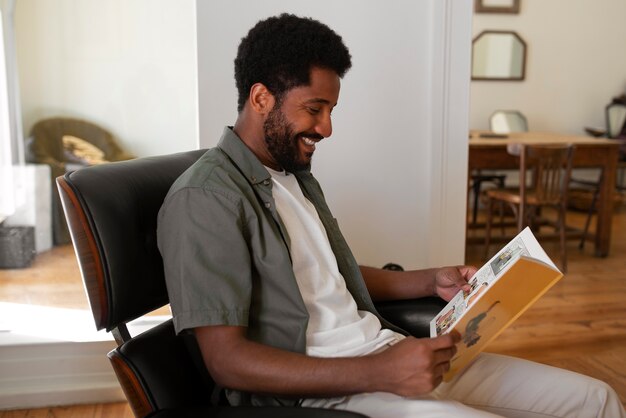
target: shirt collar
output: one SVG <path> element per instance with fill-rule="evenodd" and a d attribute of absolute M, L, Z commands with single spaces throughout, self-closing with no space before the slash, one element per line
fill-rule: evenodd
<path fill-rule="evenodd" d="M 252 184 L 258 184 L 270 179 L 271 177 L 269 173 L 255 155 L 245 144 L 229 126 L 225 127 L 221 138 L 217 146 L 219 148 L 229 156 L 229 157 Z"/>

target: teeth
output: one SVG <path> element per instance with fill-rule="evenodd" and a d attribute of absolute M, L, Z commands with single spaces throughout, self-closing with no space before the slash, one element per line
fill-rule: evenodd
<path fill-rule="evenodd" d="M 315 145 L 315 141 L 312 140 L 306 137 L 302 137 L 303 140 L 305 144 L 310 146 Z"/>

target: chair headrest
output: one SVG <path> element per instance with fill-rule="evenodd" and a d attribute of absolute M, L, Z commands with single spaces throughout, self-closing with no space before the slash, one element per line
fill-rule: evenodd
<path fill-rule="evenodd" d="M 207 150 L 195 150 L 182 153 L 124 161 L 85 168 L 67 174 L 58 180 L 60 191 L 86 289 L 97 328 L 110 330 L 122 323 L 132 320 L 168 303 L 161 256 L 157 247 L 156 232 L 158 211 L 172 183 Z"/>

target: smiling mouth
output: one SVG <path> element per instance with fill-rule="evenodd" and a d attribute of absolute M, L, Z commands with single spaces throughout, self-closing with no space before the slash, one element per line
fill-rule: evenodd
<path fill-rule="evenodd" d="M 302 140 L 306 145 L 311 146 L 315 146 L 316 142 L 314 140 L 307 137 L 302 137 Z"/>

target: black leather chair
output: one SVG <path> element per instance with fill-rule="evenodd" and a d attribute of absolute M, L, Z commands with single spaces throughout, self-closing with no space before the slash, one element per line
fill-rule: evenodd
<path fill-rule="evenodd" d="M 126 323 L 168 304 L 162 261 L 156 242 L 157 213 L 170 186 L 179 175 L 202 155 L 203 149 L 164 156 L 143 158 L 85 168 L 59 177 L 57 181 L 86 291 L 97 328 L 112 332 L 119 346 L 110 352 L 108 356 L 131 407 L 137 417 L 307 417 L 333 418 L 364 416 L 356 413 L 317 409 L 282 407 L 233 407 L 211 401 L 215 384 L 202 363 L 193 334 L 175 335 L 171 319 L 136 336 L 130 336 Z M 380 311 L 385 317 L 417 336 L 428 336 L 428 322 L 445 304 L 438 298 L 427 298 L 422 300 L 380 304 Z"/>

